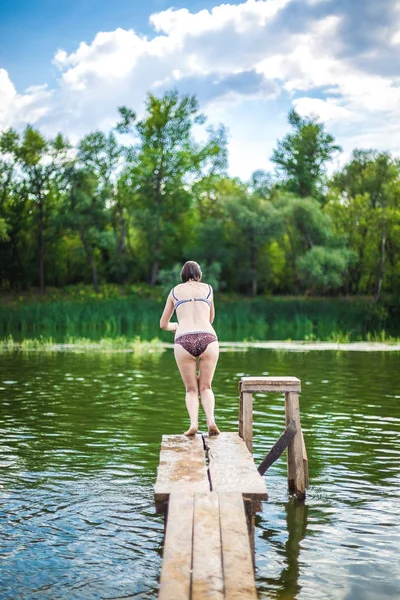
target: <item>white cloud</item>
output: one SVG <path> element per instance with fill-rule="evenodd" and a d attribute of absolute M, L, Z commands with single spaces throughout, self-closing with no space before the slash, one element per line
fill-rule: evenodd
<path fill-rule="evenodd" d="M 51 104 L 52 92 L 48 90 L 46 85 L 29 87 L 24 94 L 18 94 L 6 70 L 0 68 L 0 131 L 13 126 L 17 126 L 30 123 L 34 124 L 38 122 L 47 114 L 51 111 Z"/>
<path fill-rule="evenodd" d="M 225 113 L 231 124 L 231 145 L 236 157 L 246 141 L 244 133 L 228 117 L 229 111 L 243 102 L 247 110 L 251 110 L 251 99 L 263 100 L 268 112 L 268 100 L 283 92 L 302 115 L 313 113 L 333 125 L 357 122 L 359 136 L 352 138 L 354 144 L 367 142 L 382 144 L 382 122 L 387 128 L 390 139 L 390 124 L 396 125 L 400 116 L 400 78 L 369 72 L 351 60 L 346 42 L 341 34 L 346 15 L 335 11 L 335 3 L 327 0 L 248 0 L 238 4 L 224 4 L 194 13 L 187 9 L 169 9 L 150 16 L 150 23 L 154 30 L 154 37 L 141 36 L 131 29 L 118 28 L 114 31 L 97 33 L 91 43 L 82 42 L 72 54 L 60 48 L 52 61 L 59 71 L 59 86 L 54 90 L 48 90 L 46 86 L 37 86 L 18 94 L 6 71 L 0 69 L 0 129 L 29 122 L 37 124 L 47 136 L 61 130 L 73 140 L 96 128 L 108 129 L 117 119 L 117 106 L 127 104 L 140 112 L 146 91 L 158 93 L 170 87 L 198 94 L 202 106 L 211 117 Z M 257 168 L 266 163 L 266 157 L 259 154 L 264 133 L 259 131 L 260 139 L 251 138 L 246 155 L 247 162 Z M 307 10 L 301 23 L 289 26 L 286 16 L 302 3 Z M 364 51 L 364 58 L 377 51 L 373 46 Z M 386 138 L 387 144 L 400 150 L 397 142 Z M 391 43 L 398 43 L 399 34 L 393 34 Z"/>
<path fill-rule="evenodd" d="M 150 21 L 157 32 L 161 32 L 171 36 L 181 37 L 201 35 L 205 33 L 222 31 L 227 25 L 233 26 L 237 32 L 248 32 L 255 26 L 263 26 L 292 1 L 290 0 L 246 0 L 248 1 L 238 5 L 222 4 L 209 10 L 203 10 L 196 13 L 190 13 L 188 9 L 175 9 L 171 8 L 151 16 Z"/>
<path fill-rule="evenodd" d="M 331 99 L 324 100 L 316 98 L 303 97 L 294 100 L 293 104 L 298 113 L 303 116 L 312 115 L 316 115 L 323 121 L 332 121 L 339 120 L 353 116 L 349 110 L 339 105 L 337 100 Z"/>

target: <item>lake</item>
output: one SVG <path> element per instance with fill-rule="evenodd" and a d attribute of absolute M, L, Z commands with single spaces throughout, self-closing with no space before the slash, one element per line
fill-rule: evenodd
<path fill-rule="evenodd" d="M 0 354 L 0 499 L 0 596 L 2 600 L 156 598 L 162 557 L 163 519 L 154 512 L 153 491 L 162 433 L 182 433 L 188 424 L 182 386 L 171 349 L 159 354 L 38 352 Z M 301 415 L 309 462 L 310 485 L 305 504 L 288 495 L 284 455 L 265 475 L 270 498 L 256 520 L 256 580 L 260 599 L 382 600 L 400 597 L 400 352 L 293 352 L 253 349 L 222 352 L 214 383 L 217 423 L 224 432 L 238 430 L 238 380 L 245 375 L 296 376 L 302 380 Z M 254 457 L 258 465 L 284 429 L 284 402 L 278 394 L 254 396 Z M 204 416 L 200 427 L 205 430 Z"/>

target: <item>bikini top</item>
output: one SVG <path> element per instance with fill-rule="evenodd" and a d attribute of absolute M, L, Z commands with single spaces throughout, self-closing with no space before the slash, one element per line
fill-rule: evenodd
<path fill-rule="evenodd" d="M 186 299 L 178 300 L 174 293 L 174 287 L 171 291 L 173 298 L 177 301 L 175 305 L 175 311 L 179 305 L 185 303 L 193 301 L 201 301 L 205 302 L 211 307 L 212 303 L 209 299 L 212 290 L 210 285 L 208 285 L 209 289 L 209 292 L 206 298 L 202 297 L 198 298 L 190 298 Z"/>

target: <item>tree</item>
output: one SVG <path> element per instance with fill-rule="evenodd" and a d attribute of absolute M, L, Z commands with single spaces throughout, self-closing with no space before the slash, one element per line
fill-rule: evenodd
<path fill-rule="evenodd" d="M 11 259 L 10 252 L 12 248 L 14 240 L 12 222 L 12 210 L 13 204 L 12 199 L 12 195 L 15 185 L 14 178 L 16 159 L 15 155 L 19 140 L 18 134 L 14 130 L 10 129 L 0 134 L 0 250 L 3 256 L 8 252 L 8 263 Z M 6 270 L 6 261 L 3 260 L 0 270 L 0 279 L 4 279 Z"/>
<path fill-rule="evenodd" d="M 312 288 L 321 293 L 340 288 L 343 283 L 343 278 L 352 257 L 351 251 L 344 247 L 334 248 L 323 246 L 314 246 L 297 259 L 296 263 L 300 276 L 307 287 Z"/>
<path fill-rule="evenodd" d="M 282 242 L 286 248 L 288 269 L 286 276 L 290 288 L 306 288 L 311 286 L 320 291 L 326 291 L 340 286 L 352 255 L 346 248 L 346 239 L 343 235 L 335 233 L 331 217 L 322 208 L 319 202 L 312 198 L 299 198 L 289 194 L 282 194 L 274 204 L 283 218 L 285 235 Z"/>
<path fill-rule="evenodd" d="M 99 292 L 96 253 L 101 247 L 109 244 L 109 237 L 105 229 L 107 222 L 107 213 L 103 196 L 98 191 L 99 185 L 98 178 L 92 171 L 78 168 L 74 165 L 67 171 L 67 188 L 68 192 L 64 209 L 64 222 L 71 230 L 77 232 L 88 263 L 91 271 L 93 284 L 95 291 Z"/>
<path fill-rule="evenodd" d="M 176 91 L 168 91 L 161 99 L 149 94 L 146 104 L 146 114 L 142 120 L 136 121 L 135 114 L 126 107 L 119 108 L 122 119 L 118 127 L 119 132 L 126 133 L 130 131 L 136 136 L 135 155 L 129 174 L 129 182 L 132 198 L 132 209 L 134 214 L 136 227 L 140 230 L 151 266 L 149 277 L 151 285 L 155 285 L 162 262 L 173 262 L 181 257 L 180 251 L 190 233 L 185 228 L 187 215 L 193 207 L 193 195 L 191 189 L 194 179 L 202 177 L 207 172 L 224 168 L 225 136 L 223 129 L 213 130 L 209 128 L 209 137 L 206 143 L 196 142 L 193 137 L 193 126 L 205 124 L 205 117 L 199 113 L 198 103 L 195 96 L 185 95 L 180 97 Z"/>
<path fill-rule="evenodd" d="M 83 137 L 78 146 L 78 158 L 82 168 L 93 172 L 97 179 L 98 185 L 97 194 L 102 196 L 104 202 L 110 210 L 115 239 L 115 246 L 117 250 L 117 254 L 113 267 L 119 281 L 126 282 L 127 272 L 126 245 L 127 227 L 126 204 L 126 196 L 123 192 L 125 188 L 121 183 L 121 173 L 125 164 L 124 158 L 126 149 L 118 143 L 116 137 L 112 132 L 107 136 L 100 130 Z"/>
<path fill-rule="evenodd" d="M 65 167 L 70 160 L 68 156 L 69 145 L 59 133 L 55 139 L 48 141 L 36 130 L 29 125 L 25 131 L 19 145 L 14 147 L 14 151 L 17 162 L 21 168 L 22 178 L 33 210 L 37 232 L 37 248 L 39 267 L 39 286 L 41 295 L 45 292 L 46 234 L 49 223 L 54 211 L 54 205 L 57 201 L 59 189 L 61 185 Z"/>
<path fill-rule="evenodd" d="M 349 247 L 357 253 L 358 259 L 349 272 L 349 290 L 354 293 L 358 293 L 362 290 L 373 293 L 375 302 L 379 300 L 386 272 L 386 257 L 388 248 L 392 267 L 398 262 L 399 252 L 397 237 L 395 232 L 400 216 L 400 161 L 391 157 L 388 153 L 380 153 L 370 150 L 355 150 L 349 163 L 331 179 L 328 209 L 335 221 L 338 231 L 347 234 Z"/>
<path fill-rule="evenodd" d="M 334 143 L 334 139 L 332 135 L 326 132 L 323 124 L 313 117 L 302 118 L 294 109 L 289 112 L 288 120 L 294 131 L 286 135 L 283 140 L 279 141 L 277 147 L 272 153 L 271 161 L 277 165 L 278 174 L 282 179 L 284 188 L 300 197 L 314 197 L 320 200 L 323 198 L 323 186 L 327 163 L 331 160 L 335 153 L 341 151 L 340 146 Z"/>
<path fill-rule="evenodd" d="M 258 291 L 260 275 L 262 271 L 259 264 L 260 254 L 267 245 L 280 231 L 282 223 L 279 213 L 271 203 L 256 194 L 251 194 L 246 191 L 241 197 L 233 196 L 227 200 L 227 206 L 228 218 L 233 221 L 234 237 L 236 249 L 236 264 L 239 268 L 240 280 L 242 284 L 249 286 L 251 295 L 256 296 Z"/>

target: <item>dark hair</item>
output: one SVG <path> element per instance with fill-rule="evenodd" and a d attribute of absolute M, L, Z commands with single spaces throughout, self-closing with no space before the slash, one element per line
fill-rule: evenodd
<path fill-rule="evenodd" d="M 201 281 L 202 274 L 200 266 L 196 262 L 192 261 L 187 261 L 184 265 L 181 271 L 181 279 L 183 283 L 187 282 L 189 279 L 193 279 L 197 281 Z"/>

